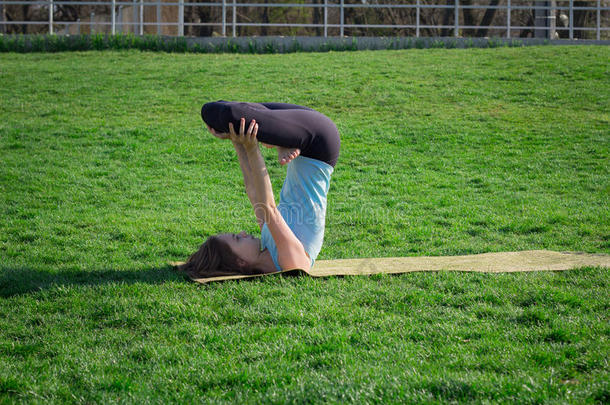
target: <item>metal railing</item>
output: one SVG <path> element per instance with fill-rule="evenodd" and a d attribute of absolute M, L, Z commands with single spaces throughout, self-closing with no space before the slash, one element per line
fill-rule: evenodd
<path fill-rule="evenodd" d="M 452 4 L 427 4 L 419 0 L 414 0 L 409 4 L 366 4 L 368 0 L 361 0 L 361 4 L 346 4 L 344 0 L 324 0 L 322 4 L 306 3 L 239 3 L 235 0 L 221 0 L 217 2 L 188 2 L 177 0 L 173 2 L 157 0 L 106 1 L 16 0 L 0 0 L 0 33 L 6 32 L 6 27 L 13 25 L 48 25 L 48 34 L 61 33 L 60 25 L 64 27 L 64 33 L 68 33 L 70 27 L 76 27 L 79 34 L 81 27 L 88 27 L 92 33 L 97 26 L 109 27 L 109 33 L 124 32 L 125 27 L 131 27 L 135 34 L 143 35 L 147 26 L 156 27 L 157 34 L 162 34 L 162 27 L 175 27 L 178 36 L 184 36 L 185 27 L 195 27 L 208 26 L 221 28 L 221 36 L 226 36 L 229 27 L 234 38 L 237 34 L 237 27 L 297 27 L 322 28 L 324 37 L 328 36 L 329 29 L 338 29 L 339 36 L 343 37 L 346 29 L 358 28 L 395 29 L 406 28 L 414 30 L 416 38 L 420 36 L 423 29 L 443 29 L 453 31 L 453 36 L 460 37 L 460 30 L 489 29 L 505 31 L 506 38 L 511 38 L 511 31 L 528 29 L 552 39 L 556 31 L 567 31 L 570 39 L 574 39 L 574 31 L 595 31 L 597 41 L 601 39 L 601 33 L 610 30 L 607 18 L 602 19 L 602 12 L 610 11 L 608 4 L 599 0 L 587 1 L 588 6 L 575 5 L 573 0 L 557 1 L 534 1 L 527 5 L 514 4 L 509 0 L 504 0 L 505 4 L 489 5 L 460 4 L 460 0 L 454 0 Z M 237 9 L 246 7 L 287 8 L 322 8 L 323 23 L 237 22 Z M 409 9 L 415 11 L 414 21 L 408 24 L 366 24 L 346 23 L 345 18 L 345 9 Z M 89 21 L 82 21 L 80 17 L 74 21 L 58 21 L 53 18 L 58 6 L 106 6 L 111 10 L 104 21 L 95 21 L 93 12 L 89 17 Z M 502 25 L 460 25 L 460 14 L 469 9 L 501 10 L 506 14 Z M 48 18 L 43 21 L 21 21 L 7 20 L 5 13 L 7 6 L 29 5 L 48 10 Z M 197 22 L 185 20 L 185 7 L 221 7 L 220 21 Z M 423 9 L 453 10 L 453 24 L 425 24 L 420 17 Z M 534 26 L 512 25 L 511 14 L 519 10 L 529 10 L 536 15 Z M 574 15 L 576 11 L 595 11 L 595 26 L 574 26 Z M 163 21 L 161 9 L 164 7 L 178 7 L 176 21 Z M 557 26 L 555 19 L 556 12 L 565 12 L 567 16 L 567 26 Z M 154 7 L 156 11 L 155 21 L 145 21 L 144 11 L 146 7 Z M 131 8 L 131 21 L 125 21 L 121 12 L 127 8 Z M 329 10 L 333 10 L 338 20 L 333 23 L 329 22 Z M 232 16 L 229 22 L 228 15 L 229 8 Z"/>

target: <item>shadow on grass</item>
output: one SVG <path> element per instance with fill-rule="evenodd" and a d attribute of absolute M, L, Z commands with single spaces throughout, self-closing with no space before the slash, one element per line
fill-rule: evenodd
<path fill-rule="evenodd" d="M 16 267 L 4 266 L 0 267 L 0 297 L 11 297 L 17 295 L 40 291 L 62 285 L 83 285 L 94 286 L 115 283 L 123 283 L 132 284 L 136 283 L 161 284 L 172 281 L 185 281 L 185 276 L 173 270 L 170 265 L 140 270 L 93 270 L 89 271 L 77 270 L 55 270 L 33 269 L 25 267 Z"/>

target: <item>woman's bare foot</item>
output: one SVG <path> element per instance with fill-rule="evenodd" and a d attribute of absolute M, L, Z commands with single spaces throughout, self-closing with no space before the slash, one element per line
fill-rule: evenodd
<path fill-rule="evenodd" d="M 300 149 L 296 148 L 286 148 L 278 146 L 277 147 L 278 155 L 278 159 L 280 164 L 283 165 L 290 163 L 292 160 L 300 155 Z"/>

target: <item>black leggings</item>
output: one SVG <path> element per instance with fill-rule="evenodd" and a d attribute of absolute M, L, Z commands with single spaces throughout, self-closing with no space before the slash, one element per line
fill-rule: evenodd
<path fill-rule="evenodd" d="M 201 111 L 202 118 L 210 127 L 219 132 L 229 133 L 229 122 L 233 123 L 234 129 L 238 133 L 241 117 L 246 119 L 246 130 L 253 118 L 259 125 L 257 137 L 259 141 L 267 144 L 289 148 L 299 148 L 303 156 L 323 161 L 334 167 L 339 156 L 340 144 L 340 138 L 336 125 L 327 117 L 321 113 L 309 108 L 293 104 L 277 103 L 262 103 L 228 102 L 223 100 L 204 104 Z"/>

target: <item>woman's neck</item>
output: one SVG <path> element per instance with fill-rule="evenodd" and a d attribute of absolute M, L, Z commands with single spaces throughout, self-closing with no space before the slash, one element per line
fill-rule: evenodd
<path fill-rule="evenodd" d="M 264 249 L 259 255 L 255 267 L 261 270 L 265 273 L 272 273 L 278 271 L 274 263 L 270 253 L 268 249 Z"/>

